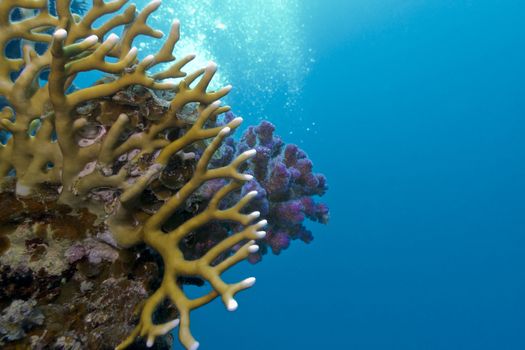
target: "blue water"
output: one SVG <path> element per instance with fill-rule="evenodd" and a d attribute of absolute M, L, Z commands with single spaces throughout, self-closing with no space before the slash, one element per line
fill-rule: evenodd
<path fill-rule="evenodd" d="M 222 73 L 217 82 L 233 82 L 235 89 L 226 100 L 252 125 L 264 117 L 272 121 L 286 141 L 300 144 L 315 162 L 315 170 L 327 174 L 330 189 L 324 200 L 330 205 L 332 218 L 329 226 L 311 225 L 316 238 L 309 246 L 297 241 L 279 257 L 268 256 L 258 265 L 243 264 L 227 275 L 233 281 L 253 275 L 259 278 L 255 287 L 237 297 L 240 305 L 236 313 L 228 313 L 219 301 L 192 313 L 192 330 L 204 350 L 350 349 L 355 350 L 525 350 L 525 2 L 516 0 L 222 0 L 180 0 L 163 4 L 173 10 L 151 20 L 168 29 L 170 16 L 181 18 L 184 41 L 180 51 L 197 50 L 202 64 L 209 59 L 217 60 Z"/>
<path fill-rule="evenodd" d="M 258 266 L 241 265 L 234 276 L 258 276 L 255 287 L 239 296 L 240 308 L 229 314 L 219 302 L 193 313 L 192 327 L 203 349 L 377 349 L 386 350 L 525 349 L 525 1 L 453 0 L 305 0 L 299 4 L 298 19 L 303 31 L 304 48 L 313 48 L 312 60 L 295 107 L 283 111 L 284 98 L 274 97 L 261 112 L 275 123 L 288 142 L 299 142 L 314 160 L 316 170 L 326 173 L 331 188 L 325 199 L 331 207 L 332 220 L 328 226 L 312 226 L 316 239 L 308 246 L 298 242 L 278 257 L 268 257 Z M 241 103 L 234 107 L 246 111 L 251 106 Z M 236 80 L 244 78 L 239 70 Z"/>

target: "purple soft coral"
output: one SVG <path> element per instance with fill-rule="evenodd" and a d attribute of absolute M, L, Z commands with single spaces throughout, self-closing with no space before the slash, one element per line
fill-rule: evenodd
<path fill-rule="evenodd" d="M 259 193 L 258 204 L 265 208 L 262 212 L 268 220 L 267 236 L 258 242 L 262 249 L 257 254 L 252 256 L 250 262 L 258 262 L 269 247 L 274 254 L 278 254 L 290 245 L 291 240 L 300 239 L 308 244 L 313 238 L 312 233 L 303 226 L 305 218 L 318 222 L 326 224 L 329 218 L 328 207 L 322 203 L 316 203 L 311 196 L 322 196 L 327 190 L 326 178 L 321 174 L 312 173 L 313 164 L 305 152 L 300 149 L 297 145 L 289 144 L 285 146 L 281 139 L 273 134 L 275 129 L 274 125 L 264 120 L 260 125 L 248 129 L 243 135 L 237 147 L 238 154 L 244 150 L 255 147 L 259 154 L 249 161 L 247 172 L 251 172 L 254 176 L 254 180 L 244 186 L 243 193 L 256 189 Z M 260 195 L 263 189 L 264 196 Z"/>
<path fill-rule="evenodd" d="M 275 126 L 269 122 L 263 121 L 257 126 L 251 126 L 244 132 L 239 141 L 235 141 L 232 137 L 228 138 L 221 149 L 211 163 L 212 167 L 218 167 L 229 162 L 233 157 L 251 149 L 256 149 L 256 155 L 246 163 L 241 172 L 253 175 L 253 180 L 244 184 L 240 193 L 236 194 L 237 198 L 228 198 L 235 202 L 239 196 L 243 196 L 255 190 L 257 194 L 245 208 L 246 213 L 259 211 L 261 216 L 267 219 L 266 236 L 258 241 L 260 248 L 258 252 L 251 254 L 249 261 L 253 263 L 260 261 L 263 255 L 270 250 L 275 254 L 280 254 L 282 250 L 288 248 L 292 240 L 299 239 L 307 243 L 313 240 L 313 234 L 303 225 L 306 219 L 325 224 L 329 221 L 329 208 L 324 204 L 315 202 L 312 196 L 321 196 L 327 191 L 326 178 L 321 174 L 312 173 L 313 164 L 305 152 L 296 145 L 290 144 L 285 145 L 281 139 L 274 135 Z M 226 184 L 226 180 L 209 181 L 197 191 L 195 201 L 209 200 L 213 194 Z M 209 237 L 224 235 L 219 226 L 211 227 L 206 228 Z M 236 117 L 231 113 L 227 113 L 217 121 L 217 125 L 224 125 Z M 209 246 L 201 244 L 195 244 L 195 251 L 199 254 L 203 254 L 201 250 Z M 238 227 L 230 226 L 229 230 L 235 231 Z M 197 241 L 203 240 L 201 236 Z"/>

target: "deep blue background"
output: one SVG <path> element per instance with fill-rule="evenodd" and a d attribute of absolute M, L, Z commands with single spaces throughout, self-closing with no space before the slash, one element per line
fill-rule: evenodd
<path fill-rule="evenodd" d="M 525 1 L 443 0 L 408 1 L 394 0 L 305 0 L 303 18 L 309 43 L 318 55 L 301 98 L 305 126 L 316 122 L 316 132 L 297 130 L 286 141 L 301 142 L 317 168 L 328 176 L 330 191 L 325 197 L 331 208 L 332 220 L 328 227 L 312 226 L 317 239 L 308 247 L 298 241 L 280 257 L 268 257 L 256 267 L 240 266 L 237 277 L 252 273 L 259 278 L 255 288 L 239 296 L 240 308 L 230 315 L 219 302 L 193 313 L 194 332 L 204 349 L 433 349 L 525 349 Z M 280 118 L 282 106 L 277 101 L 264 112 L 286 136 L 292 124 Z"/>

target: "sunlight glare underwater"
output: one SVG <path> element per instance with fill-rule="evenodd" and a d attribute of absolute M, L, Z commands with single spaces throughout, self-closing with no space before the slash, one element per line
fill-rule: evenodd
<path fill-rule="evenodd" d="M 177 58 L 193 53 L 198 56 L 184 71 L 189 72 L 202 67 L 211 60 L 220 65 L 212 89 L 232 83 L 236 89 L 242 90 L 233 92 L 235 102 L 230 95 L 228 102 L 248 106 L 255 111 L 259 111 L 277 94 L 283 94 L 287 104 L 292 105 L 299 95 L 304 77 L 309 70 L 309 59 L 299 18 L 300 4 L 298 0 L 202 0 L 197 2 L 193 0 L 179 0 L 175 1 L 164 1 L 162 5 L 150 18 L 148 23 L 153 27 L 167 33 L 173 20 L 179 19 L 181 23 L 181 39 L 174 50 Z M 138 46 L 140 51 L 144 54 L 158 51 L 163 41 L 143 38 Z M 139 9 L 143 8 L 148 2 L 143 0 L 137 2 Z"/>

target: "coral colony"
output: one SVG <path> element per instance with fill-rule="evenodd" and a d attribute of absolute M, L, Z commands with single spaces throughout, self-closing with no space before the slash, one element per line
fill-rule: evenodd
<path fill-rule="evenodd" d="M 94 0 L 88 9 L 64 0 L 0 0 L 0 186 L 0 346 L 4 349 L 109 349 L 172 348 L 172 330 L 177 327 L 180 341 L 187 350 L 199 347 L 190 330 L 190 312 L 219 297 L 230 312 L 237 308 L 235 294 L 254 285 L 255 277 L 229 284 L 220 277 L 222 273 L 243 260 L 257 262 L 270 249 L 277 255 L 295 239 L 311 242 L 312 234 L 302 225 L 306 218 L 326 224 L 329 209 L 311 199 L 326 192 L 326 179 L 312 172 L 312 163 L 298 146 L 284 144 L 268 121 L 247 129 L 237 141 L 230 135 L 243 122 L 219 101 L 231 90 L 230 85 L 212 92 L 208 87 L 217 69 L 214 63 L 187 75 L 181 69 L 194 58 L 192 54 L 177 60 L 171 55 L 179 37 L 179 23 L 175 21 L 160 51 L 139 60 L 133 42 L 141 34 L 158 39 L 164 35 L 146 25 L 147 17 L 160 6 L 160 1 L 152 1 L 140 12 L 125 0 Z M 104 76 L 92 86 L 80 89 L 73 84 L 78 73 L 99 70 Z M 208 286 L 200 297 L 190 298 L 183 290 L 186 285 Z M 153 67 L 168 67 L 150 74 Z M 120 37 L 112 32 L 123 27 Z"/>

